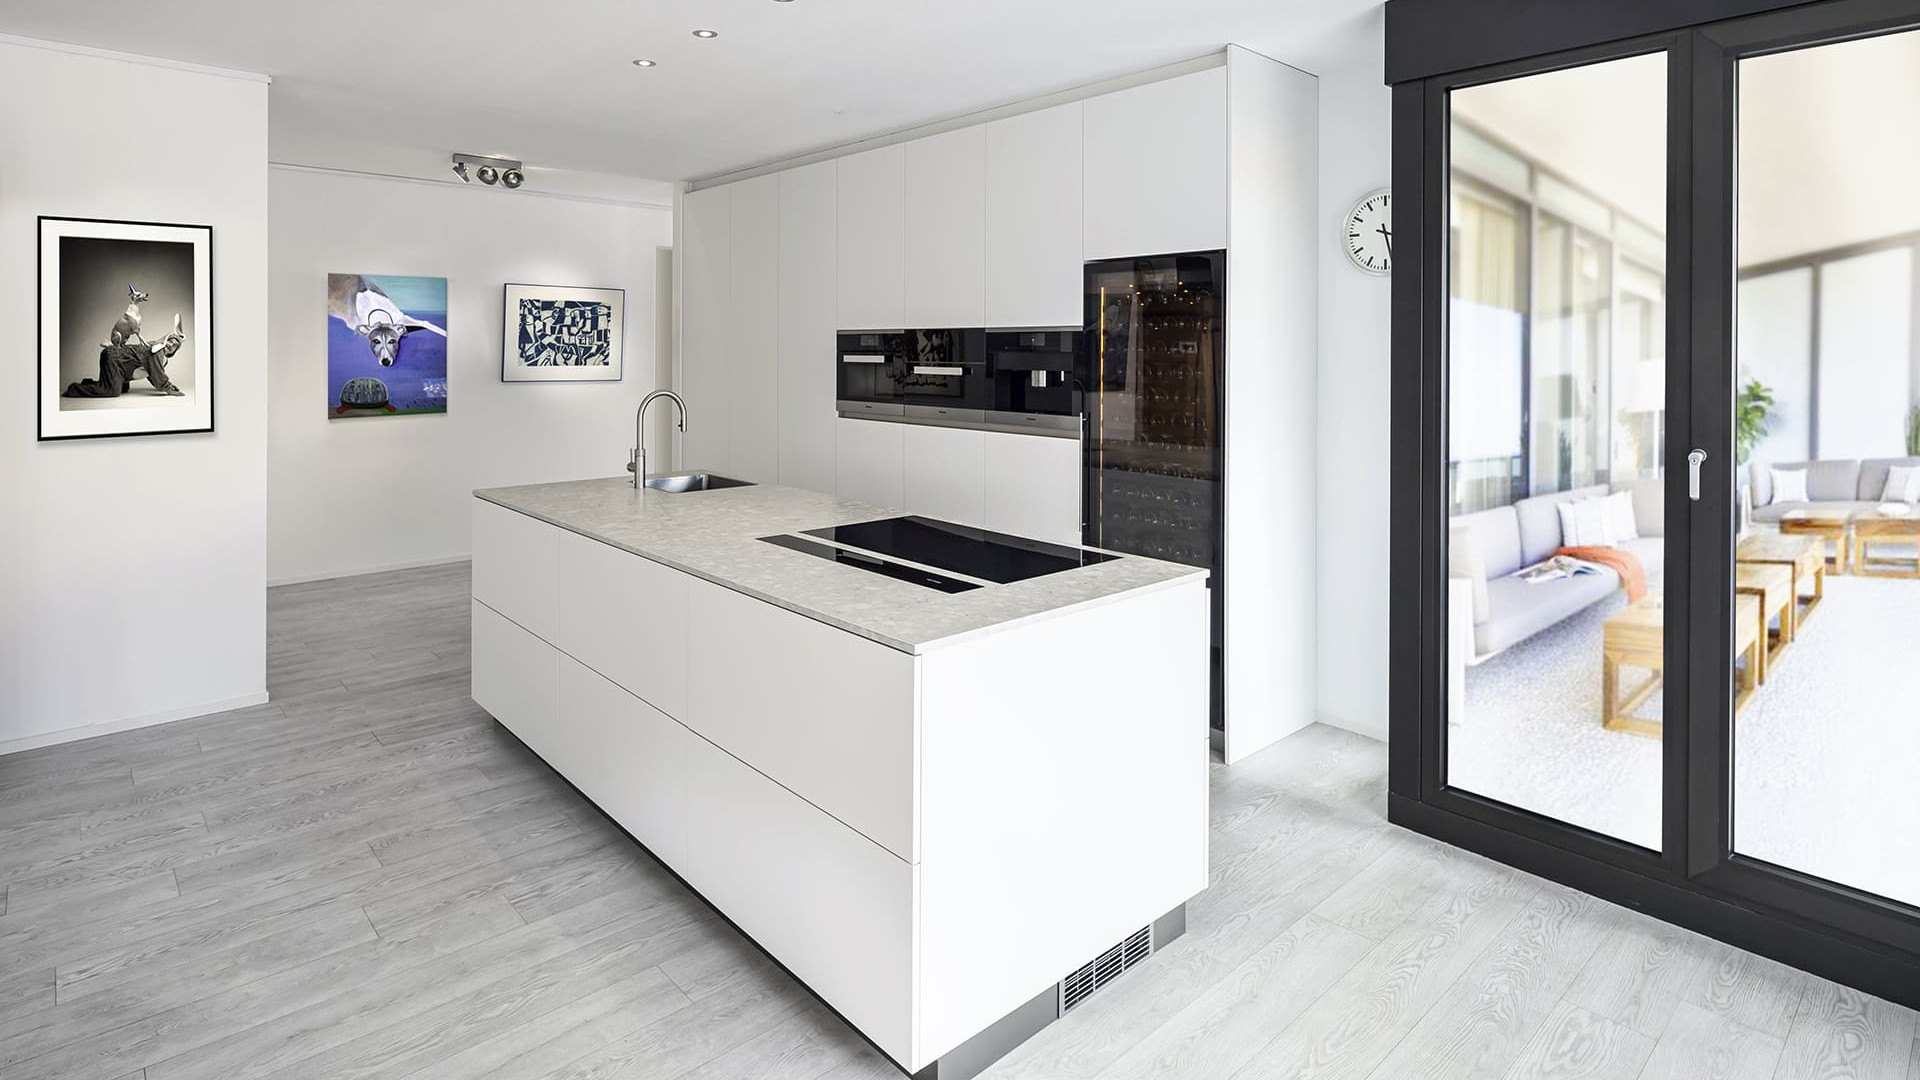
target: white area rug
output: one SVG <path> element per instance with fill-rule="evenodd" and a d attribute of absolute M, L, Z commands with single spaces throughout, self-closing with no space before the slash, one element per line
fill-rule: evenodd
<path fill-rule="evenodd" d="M 1913 827 L 1920 776 L 1920 581 L 1829 576 L 1825 599 L 1739 717 L 1735 741 L 1736 852 L 1920 906 L 1920 842 Z M 1652 849 L 1660 847 L 1662 760 L 1660 740 L 1605 730 L 1600 723 L 1602 622 L 1625 602 L 1617 595 L 1468 671 L 1466 717 L 1450 726 L 1450 784 Z M 1651 719 L 1660 716 L 1660 694 L 1636 712 Z M 1645 673 L 1628 671 L 1628 687 Z"/>

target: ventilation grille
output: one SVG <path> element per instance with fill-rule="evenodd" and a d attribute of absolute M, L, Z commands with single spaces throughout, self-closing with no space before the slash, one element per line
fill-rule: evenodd
<path fill-rule="evenodd" d="M 1152 925 L 1136 931 L 1089 963 L 1069 975 L 1060 982 L 1060 1011 L 1063 1015 L 1149 956 L 1153 951 Z"/>

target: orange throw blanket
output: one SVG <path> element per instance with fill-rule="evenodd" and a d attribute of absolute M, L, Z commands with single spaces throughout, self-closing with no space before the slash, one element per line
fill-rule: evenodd
<path fill-rule="evenodd" d="M 1637 602 L 1648 593 L 1647 576 L 1643 565 L 1638 558 L 1629 552 L 1614 547 L 1580 546 L 1560 548 L 1555 554 L 1605 566 L 1618 572 L 1626 591 L 1629 603 Z"/>

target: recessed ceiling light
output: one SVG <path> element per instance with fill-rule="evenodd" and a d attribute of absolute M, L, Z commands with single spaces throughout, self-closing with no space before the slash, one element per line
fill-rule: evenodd
<path fill-rule="evenodd" d="M 691 32 L 695 37 L 705 39 L 712 39 L 719 37 L 719 32 L 711 29 L 697 29 Z"/>
<path fill-rule="evenodd" d="M 631 64 L 638 67 L 647 68 L 656 66 L 656 61 L 649 59 L 634 59 Z"/>

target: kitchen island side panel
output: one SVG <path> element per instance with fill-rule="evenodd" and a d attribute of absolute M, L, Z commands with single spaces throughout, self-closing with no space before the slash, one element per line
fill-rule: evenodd
<path fill-rule="evenodd" d="M 926 1058 L 940 1056 L 1120 941 L 1206 889 L 1208 869 L 1209 609 L 1204 579 L 1197 580 L 977 636 L 926 652 L 921 658 L 921 763 L 920 1048 Z"/>

